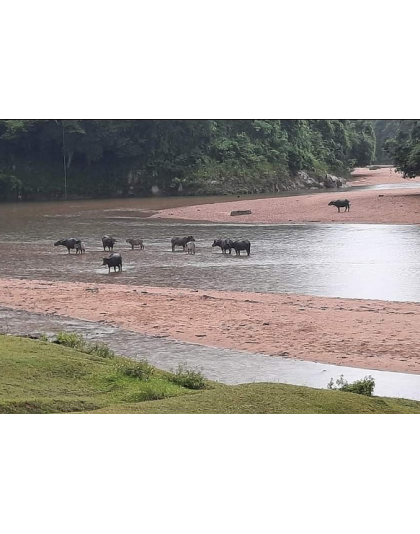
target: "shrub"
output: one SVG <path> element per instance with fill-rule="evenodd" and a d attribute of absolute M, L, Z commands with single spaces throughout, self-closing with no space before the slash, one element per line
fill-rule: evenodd
<path fill-rule="evenodd" d="M 176 384 L 185 388 L 195 390 L 202 390 L 207 388 L 208 384 L 201 372 L 197 370 L 190 370 L 180 364 L 178 368 L 169 379 Z"/>
<path fill-rule="evenodd" d="M 83 336 L 75 333 L 63 332 L 59 332 L 56 337 L 55 343 L 77 350 L 84 353 L 104 358 L 110 359 L 115 357 L 114 352 L 104 343 L 89 343 L 84 340 Z"/>
<path fill-rule="evenodd" d="M 154 374 L 155 368 L 148 363 L 147 360 L 133 361 L 125 359 L 121 359 L 116 365 L 116 371 L 124 375 L 146 381 Z"/>
<path fill-rule="evenodd" d="M 82 336 L 78 334 L 74 333 L 66 332 L 59 332 L 56 337 L 55 343 L 84 352 L 86 347 L 86 343 Z"/>
<path fill-rule="evenodd" d="M 372 396 L 375 388 L 375 381 L 373 377 L 369 375 L 362 379 L 350 384 L 345 380 L 342 374 L 339 379 L 334 383 L 333 379 L 329 382 L 328 387 L 329 390 L 343 391 L 367 396 Z"/>
<path fill-rule="evenodd" d="M 86 351 L 90 354 L 97 356 L 101 358 L 111 359 L 115 357 L 115 353 L 104 343 L 93 343 L 95 344 L 90 344 L 86 346 Z"/>

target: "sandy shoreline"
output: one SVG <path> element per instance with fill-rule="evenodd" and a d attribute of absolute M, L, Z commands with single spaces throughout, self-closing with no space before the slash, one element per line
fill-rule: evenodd
<path fill-rule="evenodd" d="M 9 308 L 104 322 L 137 332 L 215 347 L 231 348 L 303 360 L 355 367 L 411 373 L 420 373 L 420 351 L 418 341 L 420 325 L 420 304 L 326 298 L 276 294 L 236 293 L 174 289 L 75 283 L 32 281 L 13 279 L 0 279 L 0 305 Z"/>
<path fill-rule="evenodd" d="M 420 177 L 409 182 L 418 184 L 418 189 L 402 190 L 395 189 L 383 190 L 355 191 L 351 189 L 335 190 L 321 194 L 309 194 L 300 196 L 269 198 L 254 200 L 239 200 L 235 202 L 209 204 L 162 210 L 151 218 L 172 219 L 215 222 L 222 223 L 249 223 L 253 224 L 308 223 L 312 222 L 327 223 L 360 223 L 383 224 L 420 224 Z M 358 169 L 353 175 L 352 186 L 407 183 L 401 175 L 387 169 L 372 171 L 364 169 Z M 352 205 L 350 213 L 338 213 L 336 208 L 328 206 L 329 201 L 342 198 L 350 200 Z M 231 211 L 248 210 L 252 210 L 252 215 L 231 217 Z"/>

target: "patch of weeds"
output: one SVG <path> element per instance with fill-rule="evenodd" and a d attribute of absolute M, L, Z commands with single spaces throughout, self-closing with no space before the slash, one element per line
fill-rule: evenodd
<path fill-rule="evenodd" d="M 172 396 L 171 392 L 165 387 L 158 387 L 155 385 L 148 385 L 138 392 L 131 395 L 127 400 L 129 402 L 138 403 L 136 402 L 155 401 L 160 400 L 168 398 Z"/>
<path fill-rule="evenodd" d="M 189 369 L 180 364 L 176 371 L 174 371 L 172 376 L 168 378 L 174 383 L 185 388 L 195 390 L 202 390 L 207 388 L 208 384 L 201 371 Z"/>
<path fill-rule="evenodd" d="M 138 380 L 148 381 L 155 371 L 155 368 L 146 360 L 134 361 L 126 359 L 120 359 L 115 367 L 117 372 L 130 377 L 140 379 Z"/>
<path fill-rule="evenodd" d="M 329 390 L 342 391 L 353 393 L 366 396 L 372 396 L 375 388 L 375 381 L 373 377 L 369 375 L 362 379 L 350 384 L 345 380 L 342 374 L 339 379 L 337 379 L 335 383 L 333 379 L 329 382 L 328 387 Z"/>
<path fill-rule="evenodd" d="M 59 332 L 56 337 L 55 343 L 61 345 L 77 350 L 84 353 L 102 358 L 111 359 L 115 357 L 115 353 L 104 343 L 88 343 L 83 337 L 83 336 L 75 333 L 63 332 Z"/>
<path fill-rule="evenodd" d="M 95 343 L 93 344 L 88 344 L 86 348 L 87 353 L 106 359 L 112 359 L 115 357 L 115 353 L 104 343 Z"/>
<path fill-rule="evenodd" d="M 82 336 L 78 334 L 69 332 L 59 332 L 56 336 L 55 343 L 59 345 L 65 346 L 73 349 L 78 350 L 81 352 L 85 352 L 86 343 Z"/>

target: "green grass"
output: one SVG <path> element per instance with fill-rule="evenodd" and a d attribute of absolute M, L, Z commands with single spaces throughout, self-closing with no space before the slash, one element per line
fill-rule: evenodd
<path fill-rule="evenodd" d="M 46 342 L 5 336 L 0 336 L 0 413 L 49 413 L 80 412 L 114 406 L 164 398 L 189 393 L 186 389 L 178 386 L 169 380 L 166 373 L 157 371 L 146 381 L 126 375 L 120 371 L 117 364 L 126 360 L 117 358 L 102 357 L 96 353 L 86 354 L 71 348 Z"/>
<path fill-rule="evenodd" d="M 420 413 L 420 402 L 374 397 L 367 397 L 356 394 L 323 390 L 279 384 L 264 384 L 260 383 L 236 386 L 224 386 L 186 396 L 162 400 L 158 402 L 146 402 L 141 404 L 109 407 L 100 413 L 120 413 L 169 414 L 173 413 L 192 414 L 345 414 L 373 414 Z"/>
<path fill-rule="evenodd" d="M 240 386 L 226 386 L 213 384 L 206 390 L 191 390 L 174 383 L 174 375 L 154 369 L 153 373 L 144 373 L 144 362 L 132 372 L 132 363 L 119 358 L 102 357 L 96 353 L 87 354 L 68 347 L 45 342 L 0 335 L 0 413 L 63 413 L 74 412 L 97 413 L 166 413 L 222 413 L 260 414 L 273 413 L 370 413 L 374 414 L 397 413 L 420 413 L 420 402 L 364 396 L 348 393 L 277 384 L 251 384 Z"/>

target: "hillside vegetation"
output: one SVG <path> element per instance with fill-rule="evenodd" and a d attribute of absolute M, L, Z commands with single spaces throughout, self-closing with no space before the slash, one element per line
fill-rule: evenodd
<path fill-rule="evenodd" d="M 220 194 L 238 192 L 270 192 L 282 189 L 282 182 L 302 170 L 322 175 L 328 172 L 345 175 L 356 165 L 368 165 L 373 161 L 375 150 L 375 137 L 372 122 L 368 120 L 262 120 L 79 120 L 73 119 L 23 120 L 0 120 L 0 200 L 49 198 L 53 199 L 67 196 L 101 197 L 149 195 L 159 191 L 165 194 Z"/>
<path fill-rule="evenodd" d="M 394 164 L 397 170 L 402 172 L 405 178 L 413 178 L 420 175 L 420 123 L 417 119 L 405 120 L 381 120 L 374 120 L 374 128 L 377 141 L 376 163 L 383 164 Z"/>
<path fill-rule="evenodd" d="M 233 387 L 216 384 L 204 384 L 197 374 L 184 371 L 173 374 L 153 369 L 144 362 L 138 363 L 114 356 L 103 347 L 87 347 L 72 335 L 65 335 L 65 341 L 91 353 L 82 352 L 73 348 L 45 342 L 0 335 L 0 413 L 187 413 L 420 413 L 420 402 L 360 396 L 355 394 L 278 384 L 253 384 Z"/>

